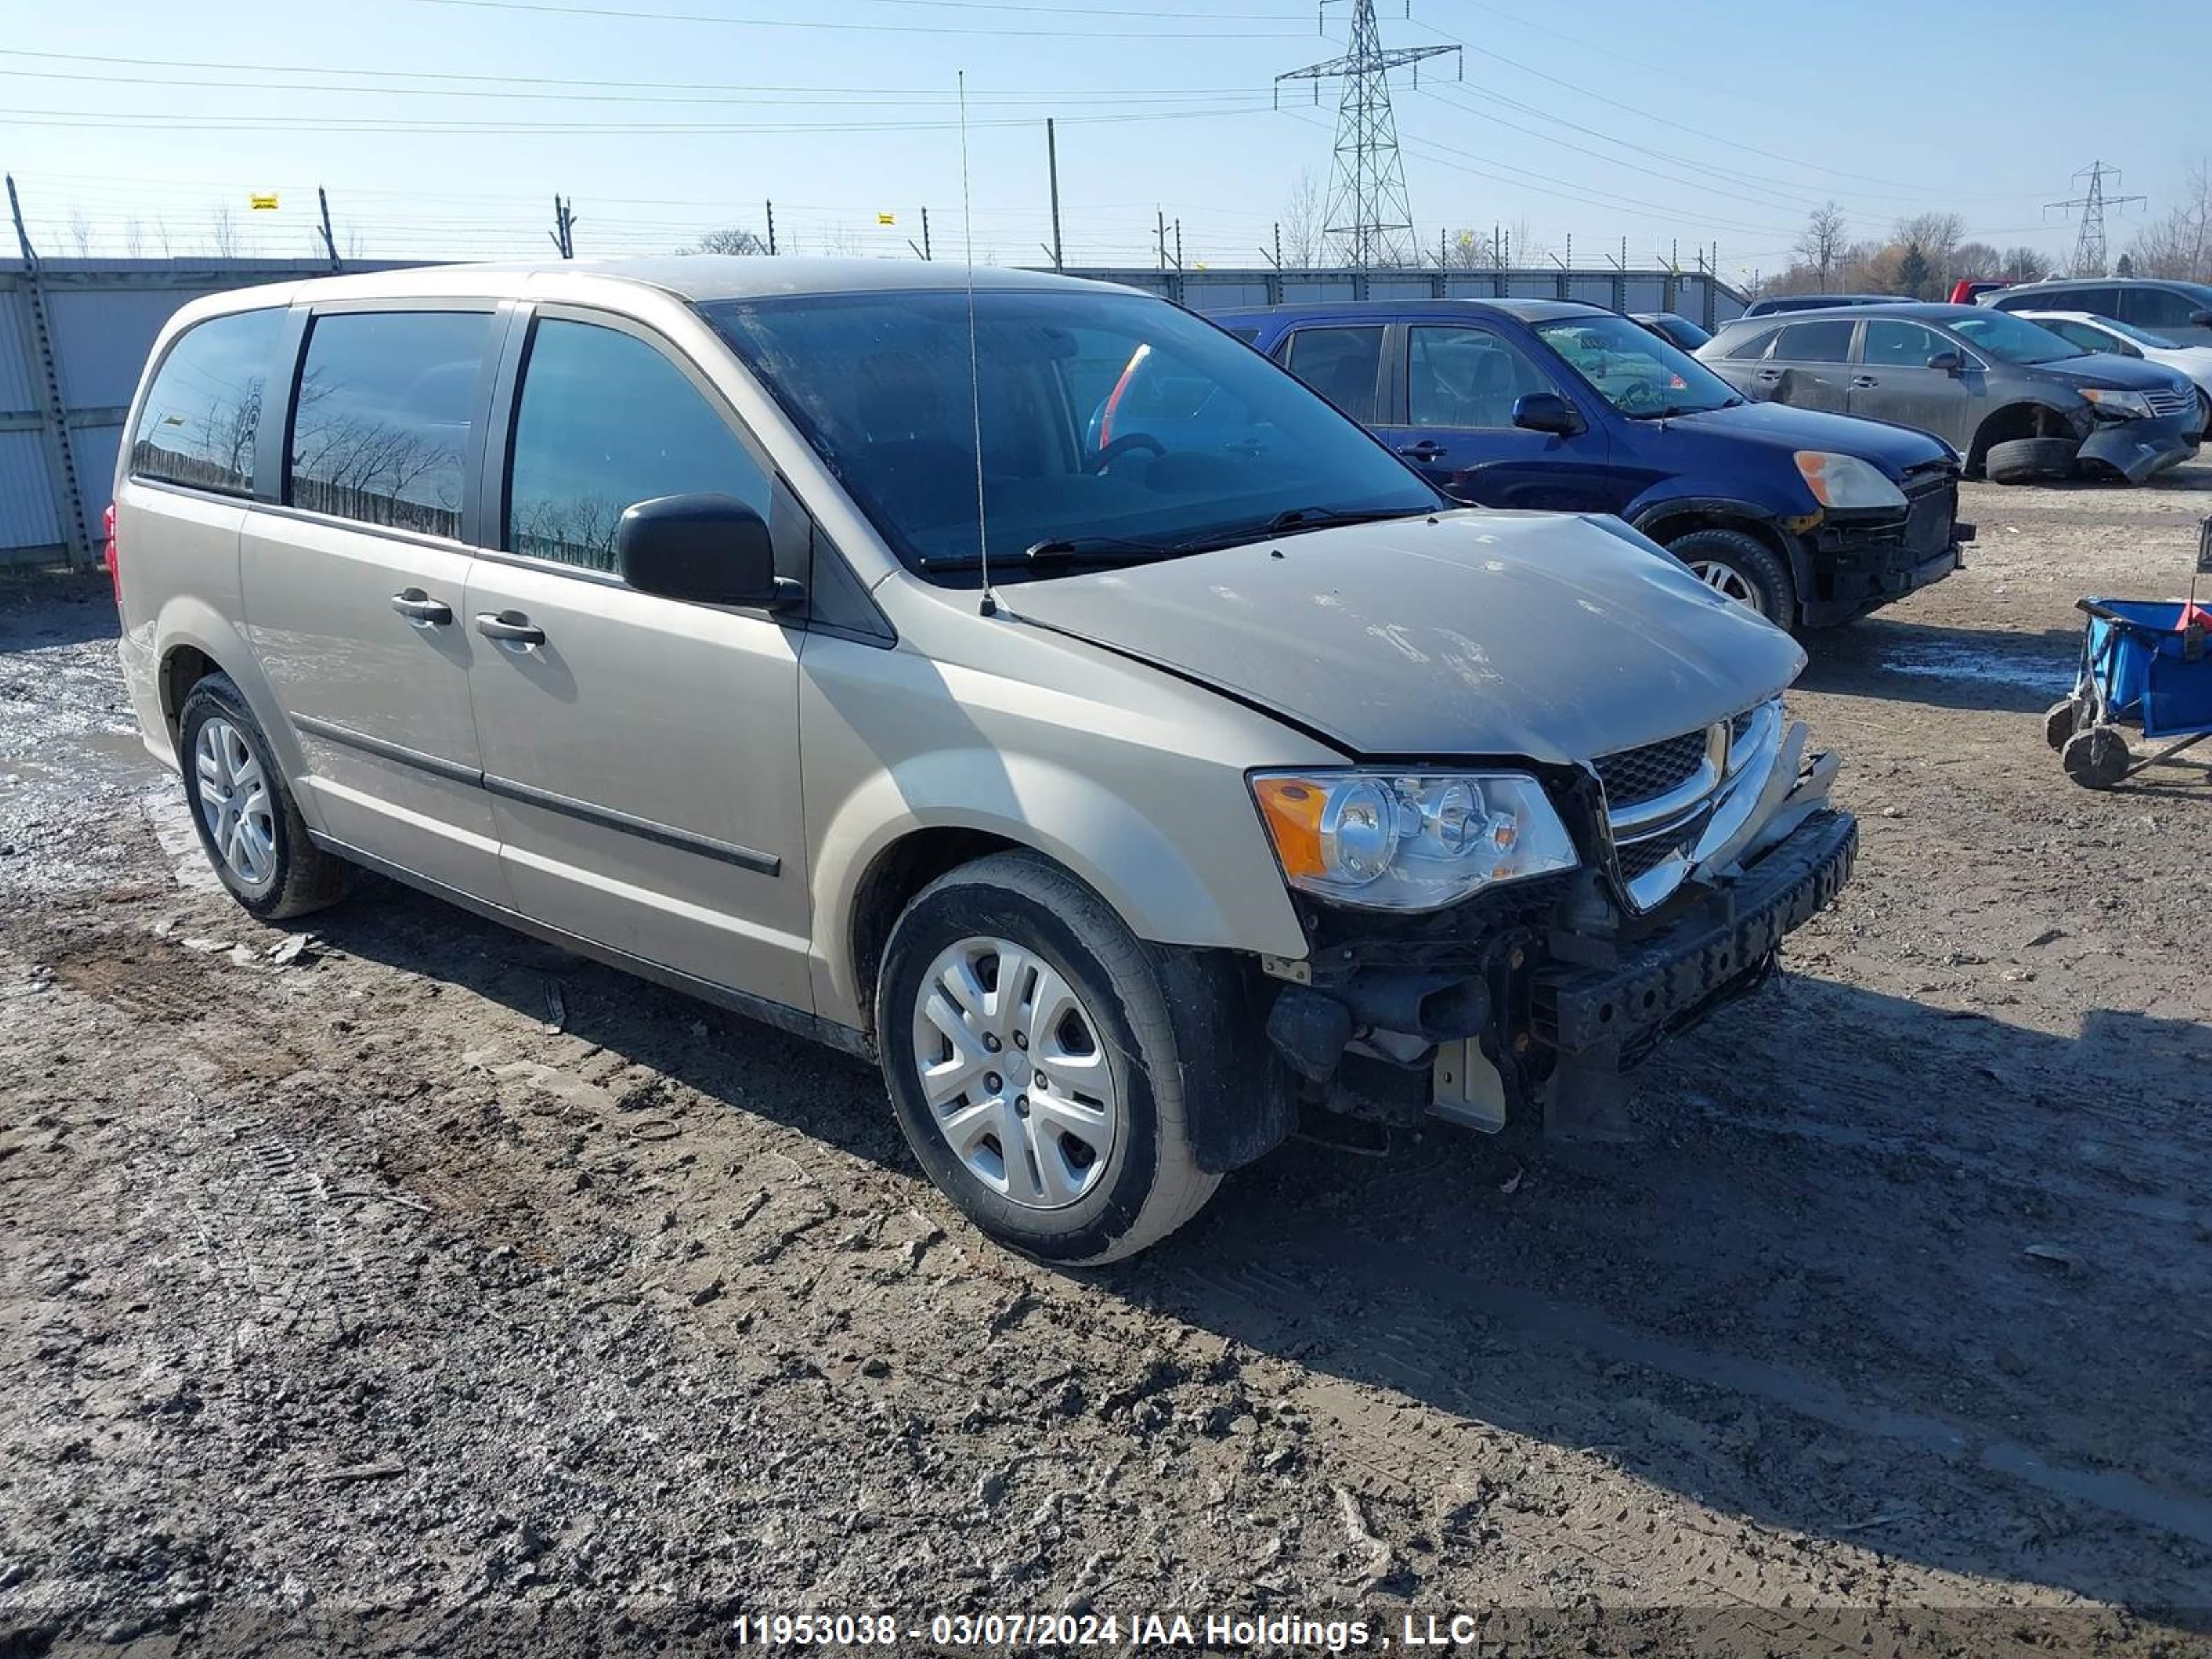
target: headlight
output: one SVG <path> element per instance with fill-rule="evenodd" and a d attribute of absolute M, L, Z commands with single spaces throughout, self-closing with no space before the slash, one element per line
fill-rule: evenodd
<path fill-rule="evenodd" d="M 1814 497 L 1824 507 L 1842 510 L 1905 507 L 1905 500 L 1902 491 L 1875 467 L 1858 458 L 1830 452 L 1796 452 L 1793 459 Z"/>
<path fill-rule="evenodd" d="M 2082 395 L 2088 400 L 2098 416 L 2105 418 L 2150 418 L 2153 412 L 2146 395 L 2136 392 L 2109 390 L 2091 387 L 2082 389 Z"/>
<path fill-rule="evenodd" d="M 1255 774 L 1250 786 L 1285 877 L 1294 888 L 1351 905 L 1380 909 L 1422 910 L 1452 903 L 1488 884 L 1575 867 L 1578 858 L 1564 825 L 1533 777 L 1518 774 L 1393 774 L 1368 771 Z"/>

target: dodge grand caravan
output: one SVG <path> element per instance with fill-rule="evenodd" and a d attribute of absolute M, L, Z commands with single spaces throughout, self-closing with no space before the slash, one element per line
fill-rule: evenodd
<path fill-rule="evenodd" d="M 1162 1238 L 1310 1109 L 1497 1128 L 1512 1114 L 1603 1113 L 1613 1079 L 1659 1038 L 1761 981 L 1781 942 L 1848 878 L 1856 834 L 1780 698 L 1804 661 L 1794 641 L 1615 520 L 1462 509 L 1293 377 L 1187 312 L 1123 289 L 1040 276 L 866 262 L 700 259 L 415 270 L 252 289 L 189 304 L 156 342 L 118 469 L 112 543 L 126 674 L 148 747 L 175 768 L 219 878 L 253 915 L 283 919 L 338 899 L 365 867 L 578 951 L 879 1061 L 896 1117 L 922 1169 L 987 1232 L 1047 1260 L 1105 1261 Z M 1194 445 L 1132 417 L 1094 446 L 1088 416 L 1140 355 L 1218 387 L 1245 413 L 1230 441 Z"/>

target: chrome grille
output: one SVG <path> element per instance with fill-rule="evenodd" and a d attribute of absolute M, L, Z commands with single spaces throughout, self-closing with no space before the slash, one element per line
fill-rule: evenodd
<path fill-rule="evenodd" d="M 1669 739 L 1601 757 L 1594 762 L 1610 809 L 1617 810 L 1660 797 L 1678 787 L 1695 775 L 1708 750 L 1708 732 L 1702 728 Z"/>
<path fill-rule="evenodd" d="M 1648 840 L 1629 843 L 1619 848 L 1617 854 L 1621 875 L 1626 881 L 1633 882 L 1648 874 L 1679 849 L 1680 836 L 1661 836 Z"/>
<path fill-rule="evenodd" d="M 2153 415 L 2161 416 L 2182 414 L 2189 411 L 2195 400 L 2194 386 L 2186 388 L 2170 387 L 2150 391 L 2145 396 Z"/>

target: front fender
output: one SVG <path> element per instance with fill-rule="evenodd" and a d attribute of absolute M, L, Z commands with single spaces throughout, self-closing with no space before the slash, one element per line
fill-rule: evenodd
<path fill-rule="evenodd" d="M 1248 800 L 1194 802 L 1190 821 L 1212 825 L 1188 846 L 1104 781 L 1054 762 L 979 746 L 933 750 L 871 775 L 840 804 L 816 836 L 813 886 L 818 1012 L 830 1018 L 862 1025 L 873 988 L 860 984 L 852 945 L 857 907 L 869 872 L 898 842 L 922 830 L 949 829 L 981 832 L 1039 852 L 1063 866 L 1099 894 L 1139 938 L 1159 945 L 1231 949 L 1302 959 L 1308 945 L 1255 811 Z"/>
<path fill-rule="evenodd" d="M 1816 506 L 1808 510 L 1794 502 L 1763 501 L 1743 495 L 1696 492 L 1665 495 L 1654 491 L 1630 504 L 1622 515 L 1633 528 L 1664 544 L 1664 537 L 1654 532 L 1656 528 L 1688 528 L 1690 525 L 1669 527 L 1669 520 L 1702 520 L 1717 528 L 1750 524 L 1770 529 L 1783 545 L 1800 593 L 1811 592 L 1812 573 L 1805 537 L 1825 516 Z"/>

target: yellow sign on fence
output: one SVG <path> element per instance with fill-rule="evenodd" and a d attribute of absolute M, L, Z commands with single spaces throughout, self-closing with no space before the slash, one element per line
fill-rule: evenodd
<path fill-rule="evenodd" d="M 257 211 L 264 210 L 274 211 L 279 209 L 279 196 L 275 192 L 251 194 L 249 200 L 250 210 Z"/>
<path fill-rule="evenodd" d="M 878 222 L 880 226 L 892 226 L 896 224 L 896 214 L 889 212 L 879 212 L 878 216 Z"/>

